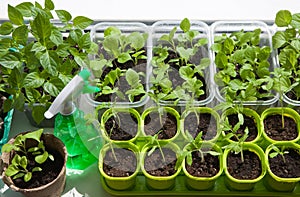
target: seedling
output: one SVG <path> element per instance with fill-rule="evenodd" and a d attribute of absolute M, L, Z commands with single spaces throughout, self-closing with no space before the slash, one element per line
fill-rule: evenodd
<path fill-rule="evenodd" d="M 5 103 L 5 112 L 13 108 L 24 111 L 24 104 L 28 103 L 32 111 L 33 118 L 38 125 L 44 118 L 44 113 L 49 107 L 53 100 L 75 75 L 79 72 L 81 67 L 86 67 L 87 57 L 88 54 L 94 54 L 96 45 L 91 42 L 89 33 L 82 31 L 89 26 L 93 21 L 87 17 L 79 16 L 73 18 L 69 12 L 65 10 L 54 10 L 54 5 L 52 0 L 45 0 L 44 7 L 38 3 L 24 2 L 14 6 L 8 5 L 8 15 L 9 21 L 3 23 L 0 27 L 0 62 L 2 69 L 1 77 L 5 75 L 5 86 L 1 86 L 8 94 L 12 95 L 12 99 L 8 99 Z M 61 25 L 56 25 L 52 20 L 56 14 Z M 33 105 L 37 103 L 42 105 Z"/>
<path fill-rule="evenodd" d="M 180 22 L 180 30 L 184 32 L 180 34 L 176 39 L 175 34 L 177 31 L 177 27 L 174 27 L 169 34 L 162 35 L 158 41 L 161 43 L 153 48 L 153 57 L 152 61 L 153 69 L 153 74 L 150 78 L 150 82 L 153 86 L 149 89 L 155 94 L 157 94 L 156 99 L 163 101 L 173 101 L 176 106 L 179 101 L 191 101 L 193 102 L 201 96 L 205 94 L 204 85 L 200 78 L 204 76 L 204 69 L 209 66 L 210 62 L 209 58 L 203 58 L 195 63 L 191 60 L 201 48 L 209 42 L 206 38 L 202 38 L 198 39 L 199 32 L 190 29 L 191 24 L 189 20 L 186 18 Z M 175 84 L 169 76 L 177 72 L 179 75 L 178 81 L 183 81 Z"/>
<path fill-rule="evenodd" d="M 28 168 L 28 158 L 29 154 L 35 155 L 35 161 L 37 164 L 41 164 L 45 162 L 48 158 L 54 162 L 54 158 L 45 148 L 44 143 L 41 139 L 41 136 L 44 129 L 40 129 L 35 131 L 24 134 L 21 134 L 16 137 L 13 144 L 6 143 L 2 148 L 2 152 L 9 152 L 14 151 L 15 154 L 13 158 L 11 163 L 5 171 L 6 176 L 12 177 L 13 179 L 22 178 L 22 176 L 25 182 L 30 181 L 32 177 L 32 173 L 39 171 L 42 171 L 42 168 L 37 165 L 37 166 L 30 170 Z M 29 139 L 35 140 L 38 143 L 37 146 L 31 147 L 30 148 L 26 147 L 26 141 Z"/>
<path fill-rule="evenodd" d="M 296 82 L 292 84 L 290 77 L 292 73 L 292 70 L 286 71 L 284 67 L 280 67 L 282 68 L 275 68 L 274 72 L 271 73 L 274 75 L 273 80 L 273 89 L 278 92 L 280 97 L 279 98 L 280 104 L 281 106 L 282 128 L 284 128 L 284 118 L 283 101 L 283 95 L 288 92 L 293 90 L 294 87 L 298 86 L 299 82 Z"/>
<path fill-rule="evenodd" d="M 274 49 L 278 50 L 279 56 L 278 54 L 280 66 L 284 68 L 286 71 L 291 72 L 290 79 L 293 83 L 298 82 L 298 85 L 293 87 L 293 92 L 297 100 L 300 98 L 300 90 L 299 79 L 300 81 L 299 72 L 299 66 L 300 48 L 299 31 L 300 27 L 299 23 L 300 13 L 293 14 L 287 10 L 281 10 L 276 13 L 275 24 L 279 27 L 284 29 L 280 30 L 275 33 L 272 38 L 273 44 Z"/>
<path fill-rule="evenodd" d="M 132 68 L 138 65 L 139 60 L 147 60 L 146 52 L 144 49 L 148 36 L 148 33 L 133 32 L 128 35 L 123 34 L 119 28 L 111 26 L 104 30 L 104 39 L 98 42 L 100 43 L 107 54 L 100 54 L 93 60 L 91 60 L 91 69 L 95 71 L 96 83 L 100 87 L 102 91 L 96 95 L 96 98 L 102 95 L 107 95 L 116 94 L 120 99 L 124 100 L 126 99 L 124 93 L 128 96 L 129 101 L 133 103 L 135 96 L 141 96 L 140 100 L 146 96 L 145 86 L 141 83 L 140 77 L 145 77 L 145 73 L 138 73 Z M 125 92 L 124 92 L 119 88 L 121 84 L 120 83 L 119 79 L 124 76 L 126 77 L 126 81 L 131 88 Z M 125 66 L 121 66 L 120 64 L 126 64 L 132 62 L 126 66 L 130 65 L 128 68 Z M 106 69 L 109 72 L 105 74 L 105 77 L 103 73 Z"/>
<path fill-rule="evenodd" d="M 229 144 L 224 146 L 223 149 L 227 148 L 232 150 L 235 154 L 241 154 L 241 161 L 244 162 L 243 149 L 244 142 L 245 142 L 248 136 L 249 131 L 247 127 L 244 131 L 244 134 L 241 136 L 238 135 L 234 133 L 228 133 L 224 139 L 224 140 L 229 139 L 231 139 L 234 135 L 238 140 L 239 141 L 234 141 Z"/>
<path fill-rule="evenodd" d="M 163 150 L 162 150 L 160 141 L 158 140 L 158 136 L 160 132 L 156 133 L 155 135 L 151 136 L 147 136 L 146 138 L 149 144 L 153 146 L 152 147 L 150 151 L 148 151 L 148 156 L 150 156 L 157 148 L 159 149 L 162 156 L 164 162 L 166 161 L 164 155 Z"/>
<path fill-rule="evenodd" d="M 271 97 L 272 96 L 270 85 L 265 85 L 271 82 L 269 77 L 270 73 L 269 69 L 270 65 L 268 60 L 271 53 L 271 48 L 267 46 L 260 47 L 260 39 L 261 29 L 258 28 L 252 31 L 245 32 L 244 30 L 239 30 L 241 31 L 231 33 L 230 35 L 224 34 L 215 37 L 214 43 L 211 48 L 215 53 L 215 63 L 218 70 L 214 77 L 215 81 L 221 88 L 221 92 L 224 93 L 225 97 L 229 97 L 233 100 L 238 101 L 254 101 Z"/>
<path fill-rule="evenodd" d="M 203 145 L 202 134 L 202 132 L 199 133 L 195 138 L 188 132 L 187 131 L 187 135 L 189 143 L 188 144 L 185 150 L 181 151 L 180 152 L 180 156 L 177 161 L 176 165 L 177 169 L 181 164 L 184 158 L 186 158 L 186 160 L 187 164 L 191 166 L 193 161 L 192 160 L 192 152 L 197 151 L 200 153 L 201 158 L 201 162 L 204 162 L 205 160 L 204 156 L 207 154 L 209 154 L 213 156 L 217 156 L 221 153 L 211 150 L 212 147 L 207 147 Z"/>
<path fill-rule="evenodd" d="M 275 151 L 269 154 L 270 159 L 271 158 L 273 158 L 277 156 L 278 155 L 280 155 L 282 158 L 284 162 L 285 164 L 286 162 L 284 155 L 284 154 L 288 154 L 290 152 L 286 150 L 285 151 L 285 146 L 282 146 L 280 150 L 277 146 L 276 147 L 273 143 L 271 146 L 272 151 L 273 150 Z"/>

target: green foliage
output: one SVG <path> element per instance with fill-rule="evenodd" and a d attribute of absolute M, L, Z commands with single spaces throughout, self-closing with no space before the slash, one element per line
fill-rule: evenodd
<path fill-rule="evenodd" d="M 8 15 L 9 21 L 4 23 L 0 27 L 0 62 L 2 73 L 1 73 L 4 86 L 4 90 L 12 96 L 12 100 L 7 101 L 5 109 L 7 111 L 13 108 L 20 110 L 24 109 L 24 103 L 28 103 L 33 110 L 33 118 L 39 124 L 43 119 L 42 115 L 51 104 L 52 101 L 80 69 L 85 66 L 88 54 L 93 52 L 97 46 L 91 42 L 89 33 L 82 31 L 93 22 L 91 19 L 81 16 L 73 18 L 69 12 L 65 10 L 54 10 L 54 5 L 52 0 L 45 0 L 44 8 L 39 3 L 24 2 L 14 6 L 8 5 Z M 55 13 L 59 19 L 60 25 L 51 22 Z M 42 103 L 39 107 L 33 106 L 34 103 Z"/>
<path fill-rule="evenodd" d="M 272 96 L 270 81 L 271 83 L 269 67 L 270 67 L 269 59 L 271 52 L 271 48 L 268 46 L 260 46 L 260 41 L 261 29 L 256 29 L 252 31 L 247 31 L 242 30 L 234 32 L 229 35 L 224 33 L 220 36 L 216 36 L 213 44 L 211 48 L 215 54 L 215 63 L 217 68 L 217 72 L 214 77 L 215 81 L 221 88 L 221 92 L 224 93 L 225 100 L 248 101 L 254 101 L 264 99 Z"/>
<path fill-rule="evenodd" d="M 148 33 L 134 32 L 127 35 L 121 31 L 118 27 L 111 26 L 105 29 L 104 34 L 103 40 L 100 40 L 99 43 L 106 54 L 104 55 L 101 53 L 96 56 L 91 62 L 90 66 L 94 73 L 95 74 L 97 86 L 101 88 L 102 91 L 96 95 L 96 98 L 102 95 L 108 95 L 115 94 L 124 101 L 126 99 L 125 95 L 127 95 L 129 101 L 134 102 L 135 97 L 142 96 L 138 99 L 141 100 L 146 96 L 145 86 L 141 83 L 141 79 L 145 77 L 145 73 L 141 72 L 137 73 L 133 68 L 138 65 L 140 60 L 146 60 L 147 58 L 146 52 L 144 48 L 148 37 Z M 120 84 L 119 80 L 121 77 L 125 77 L 127 82 L 130 87 L 127 91 L 123 91 L 118 87 L 125 84 Z M 130 69 L 121 66 L 121 64 L 125 65 L 125 64 L 129 65 L 131 63 Z M 107 69 L 109 72 L 103 76 L 103 71 Z"/>
<path fill-rule="evenodd" d="M 275 24 L 280 28 L 272 37 L 273 47 L 278 50 L 278 54 L 280 66 L 284 68 L 287 72 L 291 71 L 290 79 L 292 83 L 299 82 L 299 77 L 300 73 L 299 69 L 300 61 L 300 38 L 299 40 L 300 32 L 300 14 L 298 13 L 293 14 L 287 10 L 281 10 L 276 13 Z M 300 97 L 300 85 L 298 84 L 292 90 L 298 101 Z"/>
<path fill-rule="evenodd" d="M 248 135 L 249 131 L 247 127 L 244 131 L 244 134 L 242 136 L 235 133 L 236 125 L 235 126 L 232 130 L 232 132 L 228 133 L 224 139 L 224 140 L 229 139 L 233 138 L 231 137 L 235 137 L 239 140 L 235 141 L 233 141 L 229 144 L 222 147 L 223 149 L 227 148 L 229 149 L 236 154 L 241 154 L 241 159 L 243 163 L 244 161 L 243 150 L 244 146 L 243 148 L 244 143 L 248 137 Z M 237 125 L 239 124 L 241 123 L 237 123 Z"/>
<path fill-rule="evenodd" d="M 204 156 L 207 154 L 209 154 L 213 156 L 217 156 L 221 154 L 220 153 L 213 150 L 213 147 L 204 143 L 203 144 L 202 136 L 202 132 L 200 132 L 194 139 L 193 136 L 188 132 L 186 132 L 186 134 L 188 138 L 188 143 L 185 149 L 186 150 L 180 151 L 179 157 L 176 164 L 177 168 L 180 166 L 185 157 L 186 159 L 187 164 L 191 166 L 192 164 L 192 152 L 197 151 L 200 153 L 201 158 L 201 162 L 204 162 L 205 160 Z"/>
<path fill-rule="evenodd" d="M 273 158 L 279 155 L 281 156 L 285 164 L 286 161 L 284 155 L 284 154 L 288 154 L 290 152 L 286 150 L 285 151 L 286 147 L 284 146 L 283 146 L 279 149 L 278 147 L 273 144 L 271 146 L 271 150 L 272 150 L 274 151 L 270 153 L 269 156 L 271 158 Z"/>
<path fill-rule="evenodd" d="M 4 152 L 10 152 L 14 151 L 14 156 L 11 163 L 8 167 L 5 172 L 6 176 L 12 177 L 13 179 L 22 178 L 22 176 L 25 182 L 30 181 L 33 172 L 42 171 L 42 168 L 38 164 L 44 163 L 48 158 L 54 162 L 54 156 L 48 153 L 41 138 L 43 130 L 44 129 L 40 129 L 35 131 L 29 132 L 25 134 L 19 134 L 15 139 L 14 144 L 4 144 L 1 151 Z M 31 171 L 28 167 L 28 162 L 29 162 L 28 158 L 29 154 L 34 155 L 35 157 L 35 161 L 37 164 Z M 29 138 L 36 141 L 37 145 L 29 148 L 26 146 L 26 142 Z"/>
<path fill-rule="evenodd" d="M 196 61 L 194 60 L 197 54 L 208 42 L 207 38 L 201 38 L 200 32 L 190 29 L 191 25 L 189 20 L 186 18 L 180 22 L 180 30 L 175 27 L 168 33 L 161 36 L 158 41 L 158 45 L 153 48 L 153 57 L 152 61 L 153 69 L 153 74 L 150 78 L 150 82 L 152 85 L 149 95 L 157 104 L 160 101 L 173 101 L 175 105 L 180 101 L 188 101 L 189 105 L 193 104 L 195 100 L 205 93 L 204 85 L 200 78 L 200 77 L 204 77 L 204 69 L 210 65 L 210 61 L 209 58 L 203 57 Z M 178 84 L 174 84 L 174 80 L 169 77 L 175 73 L 179 73 L 178 79 L 176 75 L 176 81 L 183 81 Z"/>

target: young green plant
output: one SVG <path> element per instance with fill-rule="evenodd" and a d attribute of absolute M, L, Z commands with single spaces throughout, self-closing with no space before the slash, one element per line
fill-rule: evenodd
<path fill-rule="evenodd" d="M 28 158 L 29 154 L 34 155 L 36 164 L 41 164 L 45 162 L 48 158 L 54 162 L 54 157 L 46 150 L 43 141 L 41 140 L 41 136 L 44 129 L 40 129 L 35 131 L 24 134 L 21 134 L 16 137 L 13 144 L 6 143 L 2 148 L 2 152 L 8 152 L 15 151 L 15 154 L 10 165 L 8 167 L 5 172 L 6 176 L 12 177 L 13 179 L 22 178 L 22 176 L 25 182 L 30 181 L 32 177 L 32 173 L 39 171 L 42 171 L 42 168 L 38 165 L 30 170 L 28 168 L 28 162 L 29 162 Z M 36 141 L 37 145 L 33 147 L 27 148 L 26 145 L 26 140 L 31 139 Z"/>
<path fill-rule="evenodd" d="M 284 154 L 288 154 L 290 152 L 284 149 L 286 148 L 283 146 L 279 149 L 277 146 L 273 145 L 271 145 L 271 149 L 275 151 L 269 154 L 270 159 L 271 158 L 273 158 L 279 155 L 281 156 L 285 164 L 286 161 L 284 155 Z"/>
<path fill-rule="evenodd" d="M 291 72 L 290 79 L 293 83 L 298 82 L 298 85 L 293 87 L 293 94 L 298 101 L 300 97 L 300 83 L 299 85 L 300 75 L 299 69 L 300 61 L 300 38 L 299 40 L 300 34 L 300 24 L 299 20 L 300 16 L 300 13 L 293 14 L 287 10 L 281 10 L 276 13 L 275 24 L 280 28 L 272 37 L 272 41 L 274 49 L 277 49 L 280 66 L 285 69 L 286 72 Z"/>
<path fill-rule="evenodd" d="M 0 27 L 0 65 L 3 67 L 1 75 L 5 75 L 4 79 L 7 85 L 3 87 L 4 91 L 12 95 L 12 99 L 7 100 L 5 104 L 5 110 L 7 111 L 13 108 L 23 111 L 26 102 L 32 110 L 32 115 L 35 122 L 39 124 L 44 118 L 43 114 L 49 107 L 54 99 L 60 92 L 67 83 L 79 72 L 81 67 L 86 67 L 87 58 L 88 54 L 92 54 L 96 51 L 97 45 L 91 42 L 89 33 L 85 33 L 83 30 L 92 24 L 93 20 L 83 16 L 73 17 L 67 10 L 56 10 L 52 0 L 45 0 L 44 6 L 38 3 L 24 2 L 14 6 L 8 5 L 8 15 L 9 21 L 3 23 Z M 58 18 L 59 25 L 53 22 L 55 14 Z"/>

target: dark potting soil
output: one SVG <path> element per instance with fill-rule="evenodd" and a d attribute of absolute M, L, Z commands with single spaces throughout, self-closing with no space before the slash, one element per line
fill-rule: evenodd
<path fill-rule="evenodd" d="M 119 112 L 115 115 L 117 116 L 112 116 L 106 121 L 105 126 L 106 131 L 111 140 L 129 140 L 133 138 L 137 135 L 138 129 L 138 120 L 132 114 L 125 112 Z"/>
<path fill-rule="evenodd" d="M 144 162 L 144 167 L 146 171 L 150 174 L 154 176 L 170 176 L 176 173 L 175 167 L 176 165 L 177 160 L 176 153 L 170 149 L 168 148 L 162 148 L 162 150 L 164 157 L 162 155 L 158 147 L 151 155 L 146 155 Z"/>
<path fill-rule="evenodd" d="M 283 160 L 283 156 L 279 154 L 276 156 L 272 158 L 269 157 L 269 162 L 271 171 L 276 175 L 279 177 L 286 178 L 295 178 L 300 177 L 300 152 L 293 149 L 287 149 L 284 151 L 288 151 L 289 152 L 284 154 L 284 158 Z"/>
<path fill-rule="evenodd" d="M 175 136 L 177 132 L 177 120 L 175 116 L 170 113 L 165 113 L 161 116 L 161 120 L 160 117 L 158 116 L 160 116 L 158 112 L 151 112 L 145 117 L 144 130 L 145 134 L 153 136 L 159 132 L 158 137 L 158 139 L 169 139 Z"/>
<path fill-rule="evenodd" d="M 204 154 L 204 160 L 202 161 L 201 155 L 199 151 L 196 151 L 192 152 L 192 164 L 191 166 L 186 163 L 186 168 L 189 174 L 196 177 L 212 177 L 216 175 L 219 172 L 220 168 L 219 164 L 219 160 L 218 156 L 214 156 L 210 154 Z"/>
<path fill-rule="evenodd" d="M 227 157 L 227 168 L 230 175 L 237 179 L 246 180 L 252 180 L 257 178 L 261 175 L 262 171 L 262 167 L 261 161 L 256 153 L 246 150 L 243 151 L 244 158 L 244 162 L 242 162 L 241 155 L 241 153 L 235 154 L 234 152 L 230 152 Z"/>
<path fill-rule="evenodd" d="M 104 161 L 103 165 L 103 169 L 105 173 L 109 176 L 114 177 L 127 177 L 133 174 L 135 171 L 137 167 L 137 162 L 136 155 L 132 151 L 128 149 L 118 148 L 114 148 L 112 152 L 112 149 L 111 149 L 107 151 L 103 161 Z"/>
<path fill-rule="evenodd" d="M 103 81 L 106 75 L 111 71 L 116 70 L 114 69 L 119 68 L 122 70 L 127 70 L 130 68 L 134 70 L 139 73 L 141 72 L 146 74 L 147 60 L 143 59 L 139 59 L 135 65 L 133 61 L 128 61 L 124 63 L 119 63 L 116 59 L 112 61 L 112 67 L 105 67 L 100 78 L 101 81 Z M 127 82 L 125 76 L 121 76 L 118 80 L 117 79 L 114 85 L 108 84 L 112 88 L 117 87 L 119 91 L 121 91 L 125 97 L 125 101 L 124 98 L 119 97 L 115 94 L 103 94 L 96 97 L 95 100 L 99 102 L 104 102 L 129 101 L 127 98 L 126 91 L 130 89 L 130 85 Z M 145 94 L 141 94 L 139 95 L 134 97 L 134 102 L 140 101 L 141 97 L 145 96 L 143 95 Z M 141 81 L 140 81 L 144 86 L 144 90 L 146 82 L 145 77 L 140 77 Z M 142 55 L 147 55 L 145 47 L 144 49 L 140 49 L 145 51 Z M 106 55 L 106 52 L 101 50 L 101 54 L 105 53 Z M 109 58 L 108 55 L 107 58 Z"/>
<path fill-rule="evenodd" d="M 62 169 L 64 163 L 63 158 L 58 152 L 51 150 L 47 150 L 49 153 L 53 155 L 54 159 L 54 161 L 53 161 L 48 158 L 43 164 L 39 164 L 35 162 L 34 157 L 33 155 L 29 155 L 28 160 L 28 167 L 27 169 L 31 171 L 33 168 L 38 166 L 42 168 L 42 171 L 38 172 L 34 172 L 33 171 L 31 180 L 27 182 L 24 182 L 23 178 L 13 179 L 13 181 L 17 187 L 22 188 L 28 188 L 28 189 L 42 186 L 51 182 L 58 176 Z"/>
<path fill-rule="evenodd" d="M 250 141 L 254 140 L 257 136 L 258 135 L 258 131 L 256 125 L 256 123 L 253 118 L 249 117 L 250 116 L 243 115 L 244 117 L 244 124 L 240 126 L 241 127 L 237 130 L 236 134 L 243 136 L 245 132 L 244 133 L 245 128 L 248 128 L 249 134 L 248 132 L 248 136 L 246 140 L 246 141 Z M 238 119 L 238 115 L 236 114 L 232 114 L 227 116 L 230 124 L 231 124 L 233 128 L 239 121 Z M 230 139 L 234 141 L 238 141 L 238 140 L 235 136 Z"/>
<path fill-rule="evenodd" d="M 169 64 L 170 66 L 170 70 L 172 70 L 168 72 L 169 78 L 171 80 L 173 89 L 174 89 L 178 86 L 180 86 L 186 81 L 180 76 L 179 71 L 180 67 L 185 66 L 186 66 L 186 62 L 181 61 L 180 59 L 179 64 L 179 66 L 177 62 L 170 62 L 170 60 L 178 59 L 180 57 L 179 54 L 171 50 L 168 51 L 168 56 L 164 61 L 165 64 Z M 199 73 L 195 73 L 193 77 L 195 77 L 202 82 L 203 86 L 202 89 L 204 90 L 204 94 L 202 95 L 198 98 L 195 99 L 199 101 L 206 99 L 207 97 L 206 86 L 207 88 L 206 82 L 203 76 L 199 75 Z M 200 56 L 199 52 L 193 56 L 191 61 L 187 63 L 191 63 L 196 61 L 192 59 L 201 59 Z M 193 69 L 195 69 L 194 65 L 190 67 Z"/>
<path fill-rule="evenodd" d="M 294 119 L 284 116 L 284 127 L 282 127 L 282 116 L 280 115 L 270 115 L 264 119 L 264 126 L 266 134 L 272 139 L 275 140 L 292 140 L 296 138 L 297 138 L 298 134 L 297 128 L 297 124 Z"/>
<path fill-rule="evenodd" d="M 194 138 L 195 139 L 198 134 L 202 131 L 202 139 L 205 140 L 210 140 L 214 138 L 216 136 L 217 132 L 217 124 L 216 120 L 211 114 L 207 113 L 198 113 L 198 120 L 195 113 L 189 113 L 187 117 L 185 118 L 184 123 L 184 131 L 188 130 L 188 131 Z M 199 118 L 199 123 L 198 121 Z"/>

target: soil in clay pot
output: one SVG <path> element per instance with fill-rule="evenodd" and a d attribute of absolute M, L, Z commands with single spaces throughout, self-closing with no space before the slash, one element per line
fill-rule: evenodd
<path fill-rule="evenodd" d="M 247 142 L 252 141 L 257 137 L 258 133 L 258 132 L 255 121 L 254 122 L 253 118 L 243 115 L 244 117 L 244 124 L 240 126 L 240 127 L 236 132 L 237 135 L 239 135 L 243 136 L 245 128 L 248 128 L 248 132 L 249 131 L 247 139 L 245 141 Z M 235 125 L 239 122 L 237 114 L 232 114 L 227 116 L 228 118 L 229 123 L 234 127 L 234 125 Z M 238 140 L 234 135 L 231 139 L 231 140 L 235 141 L 239 141 Z"/>
<path fill-rule="evenodd" d="M 265 132 L 271 139 L 279 141 L 281 140 L 285 140 L 287 141 L 291 140 L 296 139 L 298 135 L 297 126 L 296 122 L 291 118 L 289 117 L 284 116 L 284 127 L 282 127 L 282 116 L 280 115 L 271 115 L 273 116 L 269 116 L 264 119 L 264 124 Z"/>
<path fill-rule="evenodd" d="M 119 148 L 114 148 L 112 152 L 112 149 L 111 149 L 107 151 L 105 156 L 103 160 L 104 161 L 103 165 L 103 169 L 105 173 L 109 176 L 114 177 L 127 177 L 133 174 L 135 171 L 137 167 L 137 162 L 136 155 L 131 151 L 127 149 Z"/>
<path fill-rule="evenodd" d="M 170 113 L 165 113 L 161 116 L 161 120 L 158 112 L 151 112 L 145 117 L 144 130 L 146 135 L 150 135 L 153 136 L 157 133 L 159 132 L 158 137 L 158 139 L 169 139 L 175 136 L 177 132 L 177 120 L 175 116 Z"/>
<path fill-rule="evenodd" d="M 103 81 L 106 75 L 111 71 L 117 69 L 115 68 L 119 68 L 122 70 L 127 70 L 131 68 L 134 70 L 139 73 L 139 72 L 146 73 L 146 69 L 147 61 L 146 59 L 140 59 L 138 60 L 136 66 L 133 61 L 128 61 L 124 63 L 119 63 L 116 59 L 112 61 L 112 67 L 106 67 L 103 71 L 102 76 L 101 74 L 100 80 Z M 114 94 L 104 94 L 96 97 L 95 100 L 99 102 L 105 102 L 126 101 L 130 101 L 126 97 L 126 96 L 125 92 L 130 89 L 130 87 L 125 77 L 121 77 L 115 82 L 114 86 L 119 88 L 118 89 L 125 95 L 126 100 L 123 99 Z M 134 102 L 140 101 L 141 97 L 145 95 L 143 94 L 134 97 Z M 144 77 L 141 78 L 141 82 L 144 86 L 144 90 L 146 82 Z M 142 54 L 146 56 L 146 51 Z M 114 87 L 110 84 L 108 85 L 112 88 Z M 99 54 L 103 54 L 103 51 L 102 53 L 100 52 Z M 147 51 L 144 49 L 143 49 L 143 50 Z"/>
<path fill-rule="evenodd" d="M 23 177 L 21 178 L 13 179 L 14 184 L 18 187 L 23 189 L 27 188 L 27 189 L 39 187 L 47 184 L 53 181 L 58 176 L 62 169 L 64 162 L 63 158 L 58 152 L 50 150 L 46 150 L 53 155 L 54 159 L 54 161 L 50 160 L 49 158 L 42 164 L 37 164 L 34 158 L 36 157 L 31 154 L 28 155 L 28 170 L 31 171 L 34 167 L 38 166 L 42 168 L 42 171 L 38 172 L 33 172 L 32 174 L 32 178 L 27 182 L 24 181 Z M 22 155 L 20 152 L 20 156 Z"/>
<path fill-rule="evenodd" d="M 111 116 L 105 123 L 105 128 L 107 133 L 108 131 L 108 136 L 110 136 L 110 139 L 115 140 L 129 140 L 133 138 L 137 135 L 138 129 L 138 121 L 132 114 L 125 112 L 118 112 L 116 116 Z"/>
<path fill-rule="evenodd" d="M 170 176 L 176 173 L 176 169 L 175 168 L 177 160 L 176 153 L 170 149 L 168 148 L 162 148 L 162 151 L 164 155 L 164 158 L 162 155 L 158 147 L 151 155 L 147 155 L 145 158 L 144 163 L 144 167 L 147 172 L 148 173 L 153 176 Z"/>
<path fill-rule="evenodd" d="M 212 115 L 208 113 L 204 113 L 198 114 L 199 122 L 198 126 L 197 124 L 198 120 L 196 114 L 194 113 L 189 113 L 187 117 L 185 118 L 184 123 L 184 131 L 188 130 L 188 131 L 193 137 L 194 139 L 202 130 L 202 139 L 205 140 L 210 140 L 214 138 L 216 136 L 217 132 L 217 124 L 215 119 Z"/>
<path fill-rule="evenodd" d="M 200 154 L 199 151 L 196 151 L 192 152 L 192 164 L 191 166 L 186 163 L 186 169 L 190 175 L 197 177 L 212 177 L 216 175 L 219 171 L 220 169 L 219 160 L 218 156 L 214 156 L 210 154 L 206 154 L 205 153 L 204 158 L 203 162 Z"/>
<path fill-rule="evenodd" d="M 295 178 L 300 177 L 300 155 L 296 150 L 292 149 L 287 149 L 285 150 L 289 152 L 284 154 L 284 158 L 283 160 L 283 156 L 279 154 L 276 156 L 272 158 L 268 157 L 269 161 L 270 168 L 273 173 L 279 177 L 284 178 Z"/>
<path fill-rule="evenodd" d="M 244 180 L 252 180 L 257 178 L 261 175 L 262 171 L 261 165 L 261 161 L 257 155 L 253 152 L 246 150 L 243 151 L 244 159 L 244 163 L 241 158 L 241 153 L 237 154 L 230 152 L 227 157 L 227 165 L 228 171 L 230 175 L 237 179 Z"/>

